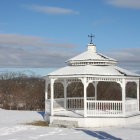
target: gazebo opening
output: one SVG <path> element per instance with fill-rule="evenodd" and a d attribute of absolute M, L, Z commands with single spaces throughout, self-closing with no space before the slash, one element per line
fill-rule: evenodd
<path fill-rule="evenodd" d="M 137 97 L 137 86 L 135 82 L 128 82 L 126 85 L 126 98 L 132 99 L 130 98 L 132 98 L 136 99 Z"/>
<path fill-rule="evenodd" d="M 71 97 L 69 98 L 74 97 L 83 97 L 84 93 L 83 95 L 83 86 L 82 82 L 73 82 L 69 84 L 68 83 L 67 90 L 67 97 Z"/>
<path fill-rule="evenodd" d="M 97 99 L 100 100 L 112 100 L 116 101 L 114 100 L 118 101 L 121 101 L 122 99 L 122 90 L 120 84 L 119 84 L 115 82 L 99 82 L 97 87 L 98 91 L 97 89 L 98 93 L 97 94 Z"/>
<path fill-rule="evenodd" d="M 62 83 L 54 83 L 54 98 L 64 98 L 64 87 Z"/>
<path fill-rule="evenodd" d="M 54 86 L 54 96 L 55 100 L 57 98 L 64 98 L 64 88 L 62 83 L 55 83 Z M 48 84 L 47 93 L 48 91 L 48 99 L 52 98 L 51 97 L 51 93 L 50 84 Z"/>
<path fill-rule="evenodd" d="M 95 89 L 93 84 L 91 83 L 90 83 L 87 88 L 87 97 L 95 97 Z"/>

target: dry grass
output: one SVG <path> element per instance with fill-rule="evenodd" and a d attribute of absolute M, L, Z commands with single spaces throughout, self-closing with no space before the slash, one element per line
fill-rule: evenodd
<path fill-rule="evenodd" d="M 33 121 L 35 122 L 26 123 L 24 124 L 28 125 L 41 126 L 48 126 L 48 123 L 44 121 Z"/>

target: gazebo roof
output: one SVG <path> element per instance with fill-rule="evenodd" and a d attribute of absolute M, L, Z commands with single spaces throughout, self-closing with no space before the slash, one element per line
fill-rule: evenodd
<path fill-rule="evenodd" d="M 135 77 L 139 76 L 139 75 L 128 71 L 119 67 L 115 66 L 98 66 L 87 65 L 83 66 L 67 66 L 59 69 L 53 72 L 48 74 L 50 76 L 67 76 L 82 75 L 88 75 L 103 76 L 135 76 L 133 77 L 137 76 Z"/>
<path fill-rule="evenodd" d="M 114 59 L 104 55 L 100 53 L 96 52 L 96 46 L 93 44 L 88 44 L 87 49 L 88 50 L 70 59 L 66 62 L 68 65 L 78 62 L 92 62 L 90 61 L 95 62 L 110 62 L 115 64 L 116 62 L 117 64 L 117 60 Z"/>
<path fill-rule="evenodd" d="M 66 62 L 68 66 L 61 68 L 55 71 L 48 74 L 48 76 L 69 76 L 84 75 L 101 76 L 125 76 L 136 77 L 140 77 L 140 75 L 134 73 L 116 66 L 115 65 L 117 62 L 117 60 L 111 58 L 104 55 L 100 53 L 96 52 L 96 47 L 93 43 L 89 43 L 87 47 L 87 51 L 84 52 L 70 59 Z"/>

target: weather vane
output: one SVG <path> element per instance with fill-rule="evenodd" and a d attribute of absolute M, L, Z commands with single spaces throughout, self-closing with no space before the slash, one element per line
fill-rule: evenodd
<path fill-rule="evenodd" d="M 96 36 L 92 35 L 92 32 L 91 35 L 89 35 L 87 36 L 91 38 L 90 43 L 91 44 L 93 44 L 92 39 L 92 38 Z"/>

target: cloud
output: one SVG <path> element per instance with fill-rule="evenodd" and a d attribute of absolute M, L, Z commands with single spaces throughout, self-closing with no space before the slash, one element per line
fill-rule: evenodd
<path fill-rule="evenodd" d="M 7 25 L 9 23 L 0 22 L 0 25 Z"/>
<path fill-rule="evenodd" d="M 118 65 L 127 69 L 136 71 L 140 71 L 140 54 L 139 56 L 140 52 L 140 48 L 124 48 L 126 49 L 122 49 L 112 50 L 112 51 L 108 53 L 108 57 L 109 56 L 118 60 L 118 62 L 119 60 Z"/>
<path fill-rule="evenodd" d="M 118 19 L 112 19 L 106 18 L 102 18 L 93 22 L 93 26 L 97 26 L 101 24 L 108 23 L 110 23 L 115 22 L 120 20 Z"/>
<path fill-rule="evenodd" d="M 30 5 L 25 5 L 23 6 L 30 10 L 38 12 L 42 12 L 46 14 L 79 14 L 79 12 L 71 9 L 69 9 L 57 7 L 46 6 L 32 5 L 28 6 Z"/>
<path fill-rule="evenodd" d="M 140 0 L 107 0 L 106 2 L 111 5 L 119 7 L 129 8 L 133 8 L 140 9 Z"/>
<path fill-rule="evenodd" d="M 1 33 L 0 31 L 0 45 L 3 46 L 21 47 L 65 47 L 63 48 L 68 47 L 74 47 L 77 45 L 70 43 L 58 43 L 50 41 L 50 39 L 46 37 L 34 36 L 30 36 L 19 34 L 11 34 Z"/>
<path fill-rule="evenodd" d="M 17 67 L 22 68 L 43 68 L 48 67 L 46 68 L 53 67 L 59 67 L 64 66 L 65 61 L 71 57 L 73 57 L 75 53 L 71 51 L 71 47 L 77 46 L 75 44 L 69 43 L 58 43 L 54 41 L 53 42 L 49 42 L 49 39 L 45 37 L 34 36 L 30 36 L 19 34 L 8 34 L 0 32 L 0 68 L 13 68 Z"/>
<path fill-rule="evenodd" d="M 140 74 L 140 71 L 136 71 L 137 74 Z"/>
<path fill-rule="evenodd" d="M 29 49 L 20 48 L 2 47 L 0 45 L 0 53 L 1 51 L 0 60 L 0 67 L 3 68 L 17 68 L 15 67 L 24 68 L 48 68 L 59 67 L 64 66 L 65 61 L 71 57 L 72 57 L 76 54 L 75 53 L 71 51 L 61 50 L 53 50 L 46 48 L 40 49 L 38 48 L 29 50 Z"/>

